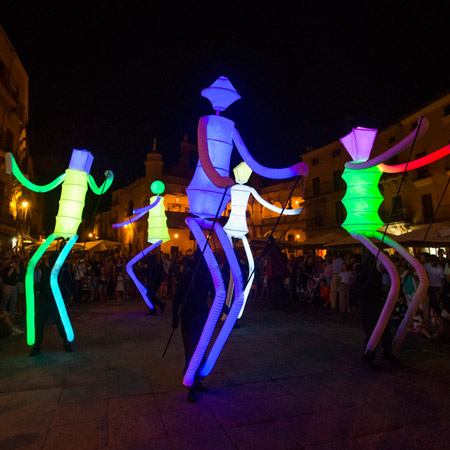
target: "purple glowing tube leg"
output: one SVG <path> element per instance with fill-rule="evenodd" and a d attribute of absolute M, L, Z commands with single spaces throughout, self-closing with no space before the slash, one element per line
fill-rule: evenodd
<path fill-rule="evenodd" d="M 161 244 L 163 240 L 160 240 L 142 251 L 135 256 L 127 263 L 126 268 L 128 274 L 135 284 L 148 307 L 152 310 L 154 307 L 147 295 L 147 289 L 137 278 L 133 270 L 133 265 L 139 260 L 145 256 L 155 248 Z"/>
<path fill-rule="evenodd" d="M 400 244 L 385 236 L 383 241 L 395 250 L 412 266 L 417 273 L 419 280 L 419 284 L 406 313 L 405 316 L 398 329 L 394 340 L 394 344 L 397 345 L 401 344 L 414 317 L 419 307 L 427 293 L 428 285 L 428 278 L 425 270 L 421 263 L 402 246 Z"/>
<path fill-rule="evenodd" d="M 356 233 L 351 233 L 352 237 L 360 241 L 375 257 L 378 255 L 379 260 L 387 270 L 391 280 L 391 284 L 388 296 L 379 318 L 370 338 L 366 346 L 367 350 L 371 351 L 375 350 L 384 331 L 388 323 L 398 297 L 399 287 L 399 277 L 394 265 L 386 256 L 383 252 L 379 252 L 377 247 L 364 235 Z M 372 236 L 378 239 L 381 239 L 381 234 L 376 232 L 372 233 L 368 232 L 366 236 Z"/>
<path fill-rule="evenodd" d="M 214 343 L 204 364 L 200 370 L 200 376 L 207 376 L 213 368 L 233 328 L 244 303 L 244 291 L 242 274 L 239 263 L 230 240 L 220 224 L 216 223 L 214 226 L 214 230 L 225 252 L 230 268 L 235 287 L 235 297 L 227 317 Z"/>
<path fill-rule="evenodd" d="M 211 228 L 212 223 L 198 218 L 190 217 L 186 219 L 186 224 L 193 234 L 198 244 L 200 249 L 205 248 L 204 255 L 205 261 L 211 273 L 215 289 L 215 296 L 206 322 L 194 353 L 191 359 L 183 380 L 185 386 L 193 386 L 195 376 L 205 354 L 215 328 L 216 324 L 221 313 L 226 296 L 225 288 L 220 268 L 202 230 L 200 225 Z"/>

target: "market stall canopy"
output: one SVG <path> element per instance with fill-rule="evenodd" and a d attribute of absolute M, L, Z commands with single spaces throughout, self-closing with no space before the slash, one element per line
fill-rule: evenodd
<path fill-rule="evenodd" d="M 404 246 L 409 246 L 413 247 L 418 246 L 429 247 L 450 246 L 450 222 L 443 222 L 439 223 L 433 223 L 427 234 L 428 226 L 406 233 L 397 237 L 396 240 Z"/>
<path fill-rule="evenodd" d="M 347 236 L 339 240 L 334 241 L 327 245 L 327 247 L 332 248 L 336 248 L 341 247 L 339 248 L 357 247 L 361 246 L 361 244 L 358 240 L 354 239 L 351 235 L 347 235 Z M 396 241 L 398 237 L 389 233 L 386 233 L 386 236 Z M 379 240 L 372 238 L 369 239 L 376 244 L 378 244 L 381 242 Z M 379 232 L 384 233 L 384 229 Z M 385 244 L 382 245 L 386 246 Z"/>

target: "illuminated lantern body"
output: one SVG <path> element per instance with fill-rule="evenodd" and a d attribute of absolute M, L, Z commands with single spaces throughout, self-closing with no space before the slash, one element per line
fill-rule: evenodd
<path fill-rule="evenodd" d="M 151 191 L 156 195 L 151 197 L 149 205 L 133 211 L 135 215 L 131 218 L 124 222 L 112 225 L 113 228 L 123 227 L 136 221 L 149 212 L 148 223 L 148 235 L 147 239 L 152 245 L 141 251 L 127 263 L 126 268 L 128 274 L 135 284 L 148 307 L 153 310 L 154 306 L 148 296 L 148 290 L 137 278 L 133 270 L 134 264 L 160 245 L 170 240 L 167 224 L 167 218 L 165 212 L 164 199 L 161 195 L 165 189 L 165 185 L 160 181 L 154 181 L 151 186 Z"/>
<path fill-rule="evenodd" d="M 28 189 L 38 192 L 48 192 L 62 183 L 62 188 L 57 216 L 54 231 L 37 250 L 29 262 L 25 279 L 26 301 L 27 342 L 30 346 L 35 344 L 35 312 L 34 271 L 37 263 L 54 240 L 61 238 L 69 239 L 57 259 L 51 271 L 50 285 L 68 342 L 74 341 L 74 334 L 61 293 L 58 283 L 58 274 L 68 254 L 78 238 L 77 233 L 81 220 L 88 184 L 96 195 L 100 195 L 110 187 L 113 181 L 113 174 L 110 170 L 105 172 L 106 179 L 99 188 L 89 173 L 93 162 L 93 156 L 88 150 L 73 149 L 69 167 L 66 172 L 47 185 L 41 186 L 36 185 L 24 177 L 17 165 L 13 155 L 9 152 L 5 156 L 7 174 L 11 173 Z"/>
<path fill-rule="evenodd" d="M 347 216 L 342 226 L 345 229 L 350 233 L 354 231 L 362 232 L 365 231 L 375 231 L 383 225 L 383 223 L 379 216 L 378 211 L 383 199 L 378 186 L 382 173 L 377 167 L 359 170 L 345 168 L 342 177 L 347 185 L 346 193 L 342 201 L 347 211 Z"/>
<path fill-rule="evenodd" d="M 186 386 L 191 386 L 198 371 L 202 377 L 208 375 L 212 369 L 235 323 L 244 303 L 244 292 L 242 274 L 233 248 L 226 233 L 218 222 L 214 222 L 210 220 L 221 216 L 230 199 L 229 188 L 235 184 L 229 176 L 229 168 L 231 155 L 234 144 L 244 160 L 253 171 L 268 178 L 283 179 L 307 174 L 307 164 L 301 163 L 286 168 L 274 169 L 262 166 L 250 154 L 236 128 L 234 122 L 218 115 L 241 97 L 226 77 L 220 77 L 210 87 L 203 90 L 202 95 L 210 100 L 217 114 L 200 118 L 198 126 L 198 142 L 199 160 L 192 180 L 187 189 L 190 211 L 193 216 L 185 220 L 187 224 L 204 253 L 205 260 L 211 273 L 215 287 L 215 297 L 199 342 L 185 374 L 183 382 Z M 226 297 L 225 287 L 219 266 L 201 228 L 212 229 L 216 234 L 228 260 L 236 292 L 234 302 L 218 336 L 204 362 L 205 355 Z M 240 222 L 239 236 L 248 228 Z"/>
<path fill-rule="evenodd" d="M 86 195 L 88 188 L 88 174 L 82 170 L 66 169 L 66 177 L 62 185 L 61 195 L 59 203 L 59 208 L 56 220 L 54 232 L 66 238 L 71 237 L 76 234 L 82 219 L 82 213 L 84 208 Z"/>
<path fill-rule="evenodd" d="M 367 351 L 374 351 L 378 344 L 382 334 L 389 322 L 390 317 L 397 301 L 400 285 L 398 273 L 393 263 L 368 238 L 374 238 L 383 242 L 395 250 L 413 266 L 417 273 L 419 280 L 419 285 L 395 338 L 398 344 L 402 341 L 409 325 L 425 295 L 428 285 L 428 280 L 424 269 L 421 264 L 400 245 L 388 237 L 377 231 L 383 224 L 378 214 L 378 210 L 383 200 L 378 185 L 383 172 L 384 158 L 390 158 L 401 150 L 407 143 L 411 143 L 411 135 L 407 136 L 403 141 L 393 148 L 371 160 L 369 159 L 372 147 L 377 131 L 364 128 L 357 128 L 340 140 L 355 161 L 346 163 L 344 172 L 342 176 L 347 185 L 347 191 L 342 201 L 347 211 L 347 217 L 342 225 L 353 237 L 361 242 L 374 256 L 378 257 L 390 276 L 391 284 L 387 298 L 377 323 L 366 345 Z"/>
<path fill-rule="evenodd" d="M 159 241 L 166 242 L 170 240 L 167 224 L 167 219 L 165 211 L 164 198 L 157 196 L 152 196 L 150 199 L 150 204 L 154 203 L 159 197 L 160 199 L 157 205 L 153 208 L 149 210 L 148 225 L 148 237 L 147 239 L 149 243 L 155 243 Z"/>

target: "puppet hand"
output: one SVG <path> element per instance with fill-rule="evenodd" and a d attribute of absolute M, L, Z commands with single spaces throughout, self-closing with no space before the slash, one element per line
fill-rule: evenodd
<path fill-rule="evenodd" d="M 6 172 L 7 174 L 11 174 L 13 170 L 13 157 L 12 153 L 9 152 L 5 154 L 5 166 Z"/>
<path fill-rule="evenodd" d="M 113 172 L 110 170 L 106 170 L 104 173 L 105 177 L 108 178 L 112 178 L 113 176 Z"/>
<path fill-rule="evenodd" d="M 295 167 L 297 174 L 304 176 L 307 176 L 309 171 L 309 168 L 307 164 L 303 162 L 301 162 L 296 164 L 295 164 L 294 168 Z"/>

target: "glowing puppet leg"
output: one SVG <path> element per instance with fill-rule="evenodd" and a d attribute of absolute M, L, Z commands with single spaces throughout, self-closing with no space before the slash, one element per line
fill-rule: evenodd
<path fill-rule="evenodd" d="M 229 263 L 235 287 L 235 298 L 225 321 L 210 351 L 205 363 L 200 370 L 200 376 L 204 377 L 210 373 L 218 358 L 222 349 L 226 342 L 235 324 L 238 315 L 242 308 L 244 301 L 244 294 L 242 274 L 238 260 L 228 237 L 222 227 L 219 223 L 215 223 L 214 230 L 224 250 Z M 211 228 L 212 223 L 204 223 L 204 226 Z"/>
<path fill-rule="evenodd" d="M 244 236 L 242 239 L 248 262 L 249 268 L 249 274 L 251 274 L 251 278 L 247 280 L 247 283 L 244 292 L 244 302 L 242 306 L 241 310 L 238 316 L 238 320 L 242 317 L 243 313 L 252 285 L 254 277 L 254 260 L 247 238 Z M 226 305 L 230 307 L 232 297 L 234 290 L 234 282 L 232 276 L 230 276 L 230 279 L 227 292 Z"/>
<path fill-rule="evenodd" d="M 398 297 L 399 287 L 399 277 L 394 265 L 386 256 L 382 251 L 378 252 L 378 248 L 365 236 L 357 233 L 351 233 L 352 237 L 358 240 L 376 257 L 377 255 L 381 262 L 388 272 L 391 280 L 391 286 L 386 301 L 376 325 L 366 346 L 367 350 L 374 351 L 378 344 L 382 334 L 388 324 L 391 315 Z M 371 233 L 367 231 L 367 236 L 372 236 L 380 239 L 382 234 L 375 232 Z"/>
<path fill-rule="evenodd" d="M 79 236 L 73 235 L 63 248 L 54 265 L 51 272 L 50 283 L 51 289 L 57 306 L 66 335 L 68 341 L 71 342 L 74 340 L 74 334 L 61 293 L 58 282 L 58 276 L 62 265 L 67 257 L 68 254 L 77 240 Z"/>
<path fill-rule="evenodd" d="M 163 240 L 160 240 L 150 246 L 139 253 L 127 263 L 126 268 L 128 274 L 135 284 L 148 307 L 152 310 L 154 306 L 149 299 L 147 295 L 147 289 L 137 278 L 133 270 L 133 265 L 139 260 L 145 256 L 155 248 L 161 244 Z"/>
<path fill-rule="evenodd" d="M 394 343 L 397 345 L 401 344 L 414 317 L 427 292 L 428 286 L 428 278 L 425 270 L 421 263 L 402 246 L 400 244 L 385 236 L 384 241 L 401 255 L 416 271 L 419 279 L 419 284 L 406 313 L 397 331 L 396 337 L 394 339 Z"/>
<path fill-rule="evenodd" d="M 206 263 L 211 273 L 215 289 L 215 296 L 206 322 L 196 348 L 184 377 L 183 382 L 184 386 L 192 386 L 197 371 L 205 354 L 217 322 L 222 310 L 226 295 L 225 288 L 220 268 L 201 228 L 200 225 L 206 225 L 207 221 L 198 218 L 190 217 L 186 219 L 186 224 L 193 234 L 198 244 L 200 249 L 205 248 L 204 255 Z M 209 226 L 211 229 L 212 222 Z"/>
<path fill-rule="evenodd" d="M 25 279 L 26 301 L 26 316 L 27 338 L 27 344 L 31 346 L 35 344 L 35 304 L 34 281 L 34 270 L 36 265 L 47 249 L 58 236 L 57 234 L 51 234 L 41 246 L 39 247 L 30 260 L 28 265 Z"/>
<path fill-rule="evenodd" d="M 254 277 L 254 259 L 247 238 L 244 236 L 242 240 L 248 261 L 250 278 L 248 280 L 244 292 L 244 301 L 240 312 L 238 316 L 238 320 L 242 317 L 245 306 L 251 289 Z"/>

